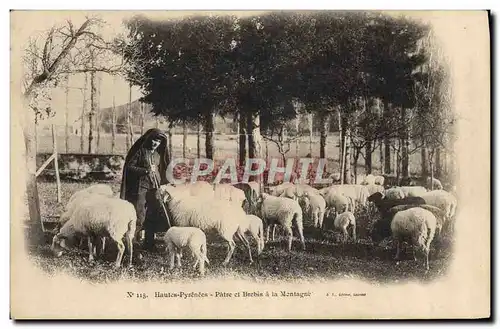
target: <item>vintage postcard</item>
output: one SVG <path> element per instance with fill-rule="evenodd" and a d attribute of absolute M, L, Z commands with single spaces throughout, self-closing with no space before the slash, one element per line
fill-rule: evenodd
<path fill-rule="evenodd" d="M 490 49 L 489 12 L 480 11 L 15 11 L 11 11 L 11 207 L 10 314 L 13 319 L 477 319 L 491 317 L 490 290 Z"/>

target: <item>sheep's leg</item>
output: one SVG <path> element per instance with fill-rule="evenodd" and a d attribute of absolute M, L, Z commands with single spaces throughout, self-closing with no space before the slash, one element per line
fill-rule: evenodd
<path fill-rule="evenodd" d="M 341 226 L 341 241 L 344 245 L 346 243 L 348 234 L 347 229 L 347 228 L 343 226 L 342 228 Z"/>
<path fill-rule="evenodd" d="M 273 223 L 272 237 L 272 241 L 275 241 L 275 237 L 276 227 L 278 225 L 274 224 Z"/>
<path fill-rule="evenodd" d="M 99 252 L 99 256 L 102 257 L 104 254 L 105 247 L 106 237 L 101 237 L 101 247 Z"/>
<path fill-rule="evenodd" d="M 176 255 L 177 263 L 177 267 L 180 268 L 182 267 L 181 263 L 182 251 L 183 250 L 177 249 Z"/>
<path fill-rule="evenodd" d="M 398 240 L 396 240 L 396 244 L 397 252 L 396 250 L 395 260 L 399 260 L 400 254 L 400 241 Z"/>
<path fill-rule="evenodd" d="M 270 232 L 270 225 L 267 225 L 266 230 L 266 243 L 269 242 Z"/>
<path fill-rule="evenodd" d="M 232 238 L 227 240 L 228 244 L 228 252 L 226 257 L 223 263 L 224 266 L 227 265 L 231 258 L 234 252 L 235 247 L 236 245 Z"/>
<path fill-rule="evenodd" d="M 88 246 L 89 258 L 88 257 L 89 262 L 93 261 L 94 260 L 93 247 L 92 237 L 89 234 L 87 237 Z"/>
<path fill-rule="evenodd" d="M 299 238 L 301 243 L 302 249 L 303 250 L 305 251 L 306 250 L 305 241 L 303 233 L 303 229 L 302 226 L 299 225 L 297 228 L 298 234 L 299 234 Z"/>
<path fill-rule="evenodd" d="M 356 243 L 357 243 L 356 227 L 356 226 L 354 223 L 352 226 L 352 232 L 353 242 Z"/>
<path fill-rule="evenodd" d="M 256 233 L 252 232 L 251 233 L 251 234 L 254 240 L 256 241 L 257 245 L 257 253 L 258 257 L 262 252 L 263 248 L 262 242 L 261 244 L 261 239 Z"/>
<path fill-rule="evenodd" d="M 293 235 L 292 228 L 290 227 L 285 227 L 285 231 L 288 239 L 288 251 L 290 252 L 292 247 Z"/>
<path fill-rule="evenodd" d="M 125 237 L 126 247 L 128 250 L 129 259 L 128 263 L 128 267 L 132 267 L 133 249 L 133 236 L 129 234 L 128 233 Z M 103 249 L 104 251 L 104 246 Z"/>
<path fill-rule="evenodd" d="M 426 272 L 429 271 L 429 250 L 427 247 L 424 251 L 425 255 L 425 260 Z"/>
<path fill-rule="evenodd" d="M 176 256 L 175 251 L 171 246 L 167 246 L 167 250 L 169 251 L 169 256 L 170 260 L 169 265 L 169 270 L 173 270 L 175 266 L 175 258 Z"/>
<path fill-rule="evenodd" d="M 243 243 L 247 249 L 248 250 L 250 263 L 251 264 L 253 263 L 253 259 L 252 258 L 250 245 L 244 234 L 239 230 L 237 230 L 236 234 L 237 236 Z"/>
<path fill-rule="evenodd" d="M 125 247 L 121 239 L 112 238 L 114 239 L 117 245 L 118 251 L 118 253 L 117 258 L 115 263 L 115 267 L 120 267 L 124 252 Z"/>

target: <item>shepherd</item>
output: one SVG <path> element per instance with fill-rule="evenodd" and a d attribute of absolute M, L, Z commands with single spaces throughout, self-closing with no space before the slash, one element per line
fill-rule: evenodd
<path fill-rule="evenodd" d="M 155 250 L 154 237 L 155 232 L 162 232 L 168 230 L 170 227 L 169 217 L 165 206 L 161 200 L 158 189 L 160 185 L 168 183 L 166 176 L 166 170 L 170 161 L 170 156 L 168 148 L 168 138 L 166 134 L 159 129 L 153 128 L 145 132 L 133 145 L 128 152 L 124 163 L 120 194 L 120 198 L 131 202 L 135 207 L 137 214 L 137 218 L 136 241 L 140 243 L 143 229 L 145 233 L 143 248 L 150 251 Z"/>

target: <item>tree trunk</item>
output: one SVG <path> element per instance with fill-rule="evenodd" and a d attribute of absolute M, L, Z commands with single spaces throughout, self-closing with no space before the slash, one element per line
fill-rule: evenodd
<path fill-rule="evenodd" d="M 96 128 L 97 132 L 96 147 L 96 152 L 99 153 L 100 143 L 101 138 L 100 134 L 101 130 L 101 115 L 100 106 L 101 86 L 101 75 L 102 74 L 98 73 L 97 78 L 97 86 L 96 107 L 95 109 L 96 113 Z"/>
<path fill-rule="evenodd" d="M 385 174 L 385 160 L 384 147 L 382 141 L 380 141 L 379 149 L 380 165 L 380 169 L 382 174 Z"/>
<path fill-rule="evenodd" d="M 172 131 L 173 127 L 173 123 L 171 120 L 168 125 L 168 133 L 167 131 L 168 139 L 168 146 L 170 153 L 171 158 L 174 158 L 173 140 Z"/>
<path fill-rule="evenodd" d="M 372 154 L 373 152 L 372 147 L 372 143 L 371 141 L 367 141 L 366 143 L 365 150 L 365 172 L 367 175 L 372 173 Z"/>
<path fill-rule="evenodd" d="M 309 113 L 308 117 L 309 121 L 309 154 L 312 159 L 313 155 L 313 113 Z"/>
<path fill-rule="evenodd" d="M 133 134 L 131 122 L 132 112 L 131 106 L 132 90 L 132 85 L 130 82 L 129 87 L 129 102 L 127 107 L 128 111 L 127 110 L 127 115 L 126 126 L 127 124 L 126 130 L 127 132 L 126 147 L 128 151 L 133 143 L 132 140 L 132 134 Z"/>
<path fill-rule="evenodd" d="M 260 129 L 260 115 L 257 111 L 257 113 L 249 113 L 247 116 L 247 131 L 249 143 L 249 157 L 254 159 L 261 158 L 262 151 Z"/>
<path fill-rule="evenodd" d="M 112 136 L 111 143 L 111 152 L 113 155 L 115 151 L 116 137 L 116 114 L 115 99 L 115 95 L 113 94 L 112 102 L 111 119 L 111 132 Z"/>
<path fill-rule="evenodd" d="M 91 154 L 93 153 L 93 138 L 94 122 L 94 118 L 96 106 L 95 102 L 96 100 L 96 89 L 95 72 L 91 72 L 90 75 L 91 94 L 90 95 L 90 105 L 91 107 L 89 113 L 89 125 L 88 146 L 88 153 Z"/>
<path fill-rule="evenodd" d="M 345 184 L 351 184 L 351 165 L 350 160 L 351 156 L 350 135 L 350 129 L 346 127 L 345 132 L 344 143 L 346 144 L 345 147 L 345 176 L 344 180 Z"/>
<path fill-rule="evenodd" d="M 69 105 L 68 107 L 69 99 L 69 73 L 66 78 L 65 95 L 65 145 L 65 149 L 66 153 L 69 153 Z"/>
<path fill-rule="evenodd" d="M 408 130 L 409 128 L 406 124 L 406 110 L 403 106 L 401 109 L 401 118 L 404 125 L 405 126 L 402 138 L 400 142 L 400 146 L 402 150 L 401 158 L 401 173 L 403 177 L 409 177 L 409 152 L 408 154 L 409 148 L 409 134 Z"/>
<path fill-rule="evenodd" d="M 321 113 L 321 117 L 320 136 L 320 158 L 326 158 L 326 148 L 327 136 L 329 128 L 329 113 L 325 111 Z"/>
<path fill-rule="evenodd" d="M 184 120 L 183 125 L 183 158 L 186 158 L 187 142 L 187 124 Z"/>
<path fill-rule="evenodd" d="M 353 166 L 354 180 L 354 184 L 357 184 L 357 169 L 359 158 L 361 151 L 361 149 L 360 148 L 356 148 L 354 153 L 353 162 Z"/>
<path fill-rule="evenodd" d="M 246 131 L 246 119 L 244 114 L 240 112 L 238 120 L 239 134 L 239 165 L 244 167 L 245 163 L 247 154 L 246 147 L 247 138 Z"/>
<path fill-rule="evenodd" d="M 338 122 L 339 142 L 339 150 L 338 155 L 339 153 L 339 158 L 338 163 L 339 161 L 339 167 L 341 167 L 341 173 L 343 173 L 343 161 L 344 157 L 343 156 L 345 151 L 344 150 L 344 141 L 343 134 L 341 116 L 340 109 L 339 107 L 338 114 Z"/>
<path fill-rule="evenodd" d="M 423 177 L 427 177 L 428 175 L 428 167 L 427 150 L 425 144 L 425 142 L 422 146 L 421 151 L 421 176 Z"/>
<path fill-rule="evenodd" d="M 142 102 L 140 102 L 140 118 L 141 124 L 140 128 L 141 134 L 142 135 L 144 134 L 145 116 L 145 104 Z"/>
<path fill-rule="evenodd" d="M 36 127 L 35 120 L 35 112 L 27 106 L 28 101 L 27 99 L 23 99 L 26 103 L 22 110 L 26 111 L 26 119 L 24 123 L 24 128 L 23 130 L 26 149 L 25 157 L 27 174 L 26 172 L 26 193 L 28 205 L 28 209 L 30 220 L 30 242 L 35 245 L 41 243 L 43 238 L 43 228 L 41 219 L 39 198 L 35 173 L 36 173 L 36 153 L 35 131 Z"/>
<path fill-rule="evenodd" d="M 436 176 L 437 178 L 441 178 L 442 174 L 442 165 L 441 148 L 437 148 L 436 151 L 436 158 L 435 162 L 436 172 Z"/>
<path fill-rule="evenodd" d="M 88 76 L 85 72 L 84 86 L 83 93 L 83 103 L 81 115 L 80 121 L 81 119 L 80 134 L 80 152 L 83 153 L 84 151 L 84 145 L 85 139 L 84 141 L 85 135 L 84 136 L 85 122 L 85 115 L 87 104 L 87 92 L 88 80 Z"/>
<path fill-rule="evenodd" d="M 200 158 L 201 156 L 201 124 L 199 121 L 197 124 L 197 158 Z"/>
<path fill-rule="evenodd" d="M 214 127 L 214 113 L 211 112 L 206 115 L 205 120 L 205 127 L 204 125 L 206 139 L 205 140 L 205 148 L 206 158 L 213 160 L 214 156 L 214 145 L 213 141 Z"/>
<path fill-rule="evenodd" d="M 295 124 L 296 134 L 295 147 L 295 157 L 297 158 L 299 157 L 300 149 L 300 141 L 299 134 L 300 118 L 300 114 L 298 114 L 296 115 Z"/>
<path fill-rule="evenodd" d="M 384 170 L 386 174 L 388 174 L 392 173 L 391 166 L 391 139 L 387 136 L 385 136 L 384 139 L 385 154 L 384 155 L 384 165 L 385 169 Z M 384 100 L 384 105 L 383 116 L 386 118 L 388 115 L 390 110 L 389 108 L 389 104 L 388 102 Z"/>

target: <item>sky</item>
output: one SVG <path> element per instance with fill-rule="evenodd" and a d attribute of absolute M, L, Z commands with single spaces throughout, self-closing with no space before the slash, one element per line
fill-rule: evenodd
<path fill-rule="evenodd" d="M 80 26 L 85 19 L 85 15 L 95 15 L 101 17 L 106 23 L 100 32 L 105 39 L 110 39 L 127 31 L 123 25 L 123 19 L 137 13 L 157 19 L 170 19 L 183 17 L 187 14 L 197 14 L 197 12 L 167 11 L 148 11 L 144 12 L 132 11 L 85 11 L 14 11 L 11 16 L 11 51 L 12 57 L 17 50 L 18 57 L 27 43 L 29 37 L 47 30 L 53 26 L 61 26 L 66 24 L 66 20 L 71 20 L 75 26 Z M 460 39 L 459 33 L 456 22 L 457 18 L 457 12 L 449 11 L 450 12 L 415 11 L 404 13 L 431 24 L 437 39 L 441 42 L 446 54 L 453 55 L 452 49 L 456 49 L 457 43 Z M 112 106 L 114 96 L 116 105 L 127 103 L 129 99 L 129 91 L 128 84 L 120 77 L 114 78 L 106 74 L 101 74 L 101 92 L 99 101 L 101 108 Z M 64 112 L 66 100 L 64 89 L 55 89 L 52 93 L 52 106 L 56 111 L 56 117 L 45 123 L 64 124 Z M 81 91 L 77 89 L 71 89 L 68 100 L 70 123 L 79 117 L 83 100 Z M 83 74 L 70 76 L 70 88 L 81 88 L 84 84 Z M 132 100 L 141 97 L 141 92 L 136 88 L 132 88 Z M 263 12 L 244 11 L 235 13 L 240 16 L 251 15 Z M 387 12 L 392 15 L 397 15 L 401 12 Z M 234 12 L 226 11 L 225 13 L 235 14 Z M 463 16 L 471 13 L 464 12 L 463 11 Z M 207 14 L 215 12 L 203 12 Z M 462 51 L 474 51 L 468 49 Z M 16 63 L 13 57 L 12 62 Z"/>

